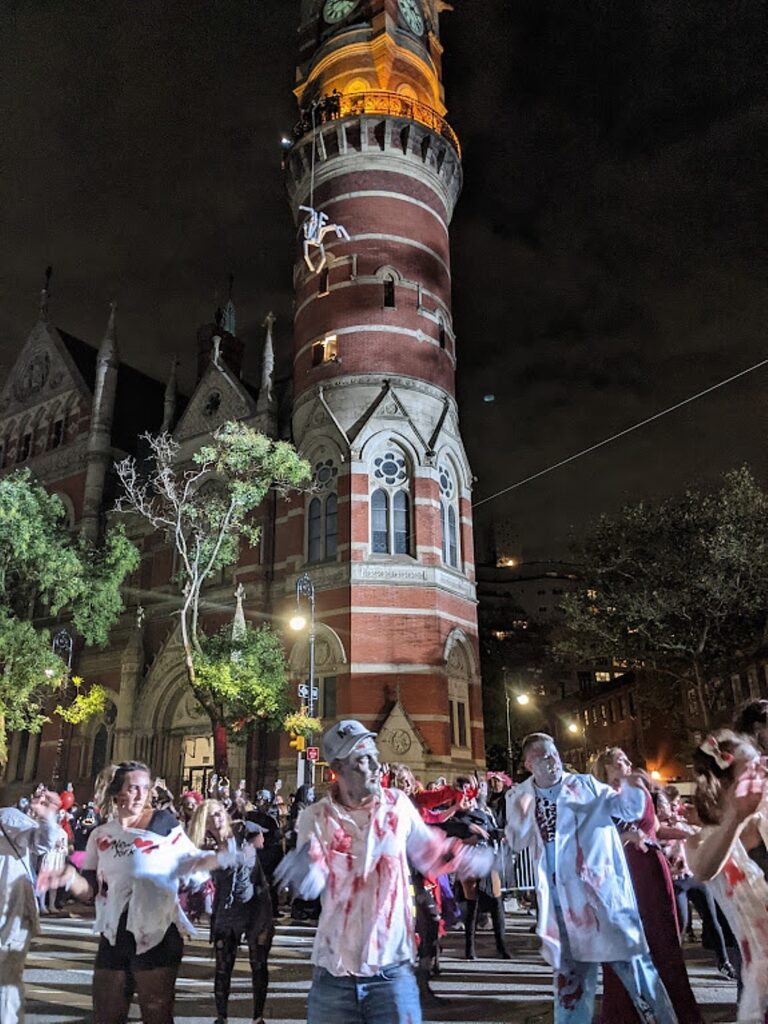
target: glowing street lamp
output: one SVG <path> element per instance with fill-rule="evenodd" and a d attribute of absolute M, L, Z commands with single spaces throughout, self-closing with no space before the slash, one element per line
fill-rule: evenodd
<path fill-rule="evenodd" d="M 296 611 L 289 621 L 290 628 L 295 631 L 301 632 L 309 625 L 309 670 L 307 708 L 308 717 L 314 718 L 315 677 L 315 588 L 309 575 L 305 573 L 296 581 Z M 309 768 L 310 784 L 314 784 L 314 761 L 309 761 Z M 309 606 L 309 624 L 307 618 L 302 612 L 302 602 Z M 308 746 L 312 745 L 313 735 L 308 736 Z"/>
<path fill-rule="evenodd" d="M 526 693 L 521 693 L 516 696 L 516 702 L 522 706 L 527 706 L 530 702 L 530 696 Z"/>
<path fill-rule="evenodd" d="M 578 724 L 572 721 L 568 723 L 567 728 L 568 732 L 574 735 L 579 732 Z"/>

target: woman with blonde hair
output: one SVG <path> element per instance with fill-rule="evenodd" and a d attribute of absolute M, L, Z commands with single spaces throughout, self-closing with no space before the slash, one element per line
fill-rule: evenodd
<path fill-rule="evenodd" d="M 194 934 L 194 930 L 182 910 L 178 896 L 179 879 L 231 864 L 236 859 L 223 843 L 217 852 L 203 852 L 193 845 L 172 812 L 151 807 L 152 777 L 147 765 L 133 760 L 113 766 L 109 782 L 104 778 L 98 802 L 108 820 L 94 828 L 89 837 L 81 873 L 71 864 L 59 871 L 43 871 L 37 879 L 40 892 L 63 886 L 77 899 L 95 898 L 96 914 L 94 930 L 101 933 L 93 979 L 94 1024 L 125 1024 L 135 986 L 144 1024 L 172 1024 L 176 979 L 183 952 L 182 933 Z"/>
<path fill-rule="evenodd" d="M 194 813 L 189 830 L 190 839 L 203 849 L 237 843 L 242 853 L 237 865 L 213 871 L 214 893 L 211 915 L 210 940 L 214 947 L 216 959 L 214 989 L 217 1017 L 216 1024 L 226 1024 L 231 980 L 238 949 L 244 935 L 248 944 L 253 990 L 253 1024 L 262 1024 L 268 985 L 268 956 L 274 934 L 272 906 L 269 886 L 256 852 L 264 844 L 264 832 L 260 825 L 247 820 L 233 823 L 223 804 L 216 800 L 207 800 Z"/>
<path fill-rule="evenodd" d="M 702 1016 L 696 1004 L 688 979 L 680 946 L 674 889 L 667 861 L 658 843 L 657 832 L 658 824 L 650 792 L 646 788 L 644 813 L 636 822 L 616 822 L 625 839 L 624 849 L 650 954 L 673 1005 L 679 1024 L 702 1024 Z M 624 987 L 608 965 L 604 965 L 603 977 L 604 991 L 601 1014 L 603 1024 L 635 1020 L 638 1015 Z M 603 751 L 594 762 L 592 773 L 598 780 L 618 790 L 633 770 L 632 763 L 621 748 L 611 747 Z"/>

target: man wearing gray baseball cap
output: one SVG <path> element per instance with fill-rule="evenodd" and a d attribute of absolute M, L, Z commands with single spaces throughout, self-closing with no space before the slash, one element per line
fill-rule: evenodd
<path fill-rule="evenodd" d="M 337 777 L 328 795 L 302 811 L 297 822 L 297 849 L 280 864 L 278 879 L 305 900 L 324 896 L 311 960 L 315 964 L 308 1002 L 307 1024 L 370 1024 L 385 1020 L 394 1024 L 420 1024 L 422 1017 L 413 965 L 415 957 L 414 917 L 409 874 L 409 861 L 424 874 L 437 875 L 456 871 L 460 877 L 484 877 L 491 869 L 492 854 L 487 848 L 468 846 L 425 824 L 407 796 L 398 790 L 381 788 L 379 756 L 374 733 L 357 720 L 342 720 L 323 735 L 322 752 Z"/>

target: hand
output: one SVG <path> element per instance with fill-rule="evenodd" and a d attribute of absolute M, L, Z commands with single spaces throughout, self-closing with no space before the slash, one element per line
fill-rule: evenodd
<path fill-rule="evenodd" d="M 57 816 L 61 806 L 61 800 L 58 794 L 48 789 L 43 788 L 35 791 L 35 795 L 30 799 L 30 811 L 33 817 L 43 820 L 48 820 Z"/>
<path fill-rule="evenodd" d="M 41 894 L 61 888 L 69 888 L 77 875 L 76 869 L 71 865 L 66 865 L 63 869 L 55 871 L 51 870 L 43 870 L 38 874 L 36 884 L 36 891 Z"/>
<path fill-rule="evenodd" d="M 274 793 L 276 794 L 281 790 L 283 783 L 281 779 L 277 779 L 274 786 Z"/>
<path fill-rule="evenodd" d="M 469 830 L 486 841 L 488 841 L 489 837 L 489 833 L 478 824 L 472 823 L 469 826 Z"/>
<path fill-rule="evenodd" d="M 622 838 L 624 845 L 632 845 L 645 854 L 648 850 L 646 843 L 647 836 L 642 830 L 636 829 L 633 829 L 623 834 Z"/>
<path fill-rule="evenodd" d="M 729 794 L 728 805 L 736 821 L 741 822 L 756 812 L 762 800 L 766 781 L 765 769 L 759 763 L 749 763 L 744 769 L 736 781 L 734 794 Z"/>

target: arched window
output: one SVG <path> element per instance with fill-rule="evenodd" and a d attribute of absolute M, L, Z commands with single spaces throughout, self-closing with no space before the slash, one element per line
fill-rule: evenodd
<path fill-rule="evenodd" d="M 323 268 L 318 276 L 318 296 L 326 296 L 329 292 L 329 271 L 327 267 Z"/>
<path fill-rule="evenodd" d="M 461 567 L 460 561 L 458 498 L 454 473 L 447 464 L 441 463 L 438 468 L 442 541 L 441 546 L 443 562 L 447 565 L 457 568 Z"/>
<path fill-rule="evenodd" d="M 331 493 L 326 499 L 325 510 L 325 558 L 335 558 L 337 551 L 337 497 L 335 493 Z"/>
<path fill-rule="evenodd" d="M 307 529 L 307 562 L 316 562 L 336 558 L 338 541 L 338 500 L 335 488 L 338 475 L 338 469 L 333 458 L 325 458 L 315 463 L 313 474 L 313 486 L 316 493 L 309 502 L 306 515 Z"/>
<path fill-rule="evenodd" d="M 389 532 L 389 500 L 387 492 L 382 489 L 376 489 L 371 496 L 371 548 L 373 553 L 390 553 Z"/>
<path fill-rule="evenodd" d="M 411 546 L 410 539 L 410 520 L 409 497 L 407 492 L 399 489 L 394 496 L 394 554 L 409 554 Z"/>
<path fill-rule="evenodd" d="M 396 304 L 395 297 L 395 280 L 392 275 L 388 275 L 384 278 L 383 285 L 383 304 L 385 308 L 395 308 Z"/>
<path fill-rule="evenodd" d="M 322 547 L 321 519 L 322 505 L 320 498 L 316 497 L 310 501 L 308 513 L 308 562 L 314 562 L 319 561 L 323 558 Z"/>
<path fill-rule="evenodd" d="M 91 774 L 94 778 L 105 768 L 107 761 L 109 734 L 106 726 L 102 724 L 96 733 L 93 741 L 93 745 L 91 767 Z"/>
<path fill-rule="evenodd" d="M 446 346 L 446 333 L 445 326 L 441 319 L 438 323 L 438 335 L 439 347 L 444 350 Z"/>
<path fill-rule="evenodd" d="M 452 504 L 448 509 L 448 564 L 454 567 L 458 567 L 458 536 L 455 507 Z"/>
<path fill-rule="evenodd" d="M 371 521 L 371 551 L 375 554 L 389 554 L 410 555 L 412 550 L 411 507 L 408 464 L 402 452 L 393 446 L 374 457 L 372 466 Z"/>

